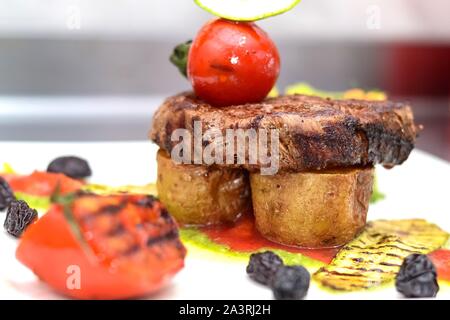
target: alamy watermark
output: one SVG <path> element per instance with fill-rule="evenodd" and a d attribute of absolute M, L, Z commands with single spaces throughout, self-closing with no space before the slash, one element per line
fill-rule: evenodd
<path fill-rule="evenodd" d="M 81 270 L 80 266 L 76 265 L 69 265 L 66 270 L 66 274 L 68 275 L 66 281 L 66 285 L 67 289 L 72 290 L 80 290 L 81 288 Z"/>
<path fill-rule="evenodd" d="M 66 12 L 66 28 L 69 30 L 80 30 L 81 28 L 81 10 L 78 6 L 74 5 L 72 5 L 67 7 Z"/>
<path fill-rule="evenodd" d="M 202 121 L 194 121 L 193 127 L 193 131 L 180 128 L 173 131 L 171 135 L 171 142 L 177 142 L 171 152 L 171 157 L 174 162 L 178 164 L 187 164 L 210 165 L 214 164 L 258 165 L 262 175 L 273 175 L 277 173 L 279 168 L 280 138 L 278 129 L 268 129 L 260 128 L 257 130 L 252 128 L 246 129 L 226 129 L 223 131 L 217 128 L 210 128 L 203 132 Z"/>
<path fill-rule="evenodd" d="M 373 4 L 374 5 L 369 5 L 366 9 L 367 18 L 366 23 L 366 25 L 367 29 L 372 30 L 380 30 L 381 28 L 381 10 L 380 6 Z"/>

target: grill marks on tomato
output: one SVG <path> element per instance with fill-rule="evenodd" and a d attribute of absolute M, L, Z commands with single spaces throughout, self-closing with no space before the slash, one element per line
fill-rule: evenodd
<path fill-rule="evenodd" d="M 126 232 L 126 230 L 122 224 L 117 224 L 115 228 L 114 228 L 110 231 L 106 233 L 107 235 L 111 237 L 118 236 Z"/>
<path fill-rule="evenodd" d="M 149 238 L 147 242 L 147 246 L 151 246 L 156 245 L 162 242 L 166 241 L 170 241 L 178 238 L 178 231 L 176 230 L 171 230 L 168 232 L 158 237 L 153 238 Z"/>
<path fill-rule="evenodd" d="M 233 67 L 222 64 L 216 63 L 211 63 L 210 66 L 211 68 L 224 72 L 230 73 L 234 72 L 234 68 Z"/>
<path fill-rule="evenodd" d="M 98 214 L 116 214 L 120 212 L 126 206 L 126 202 L 123 202 L 119 205 L 108 205 L 102 208 L 101 209 Z"/>
<path fill-rule="evenodd" d="M 153 208 L 154 203 L 156 200 L 157 199 L 153 196 L 149 195 L 150 196 L 146 196 L 141 199 L 137 200 L 136 203 L 139 206 L 146 208 Z M 164 208 L 161 210 L 164 211 L 166 215 L 167 214 L 167 210 Z M 164 213 L 162 212 L 161 212 L 162 214 Z"/>
<path fill-rule="evenodd" d="M 100 197 L 88 195 L 83 195 L 78 198 L 72 206 L 73 212 L 79 223 L 82 232 L 86 240 L 96 254 L 106 263 L 119 260 L 134 259 L 142 260 L 155 259 L 164 259 L 166 255 L 184 257 L 185 251 L 178 237 L 178 231 L 175 223 L 166 210 L 153 196 L 137 196 L 125 195 L 106 197 Z"/>

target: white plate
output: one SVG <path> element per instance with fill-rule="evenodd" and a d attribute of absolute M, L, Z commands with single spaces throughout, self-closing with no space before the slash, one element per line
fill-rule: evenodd
<path fill-rule="evenodd" d="M 0 142 L 0 163 L 7 162 L 13 165 L 16 170 L 22 173 L 28 173 L 35 169 L 44 170 L 51 159 L 64 155 L 77 155 L 88 159 L 94 172 L 91 181 L 110 185 L 145 184 L 156 180 L 156 163 L 155 158 L 157 147 L 148 142 L 80 143 L 12 143 Z M 439 225 L 443 229 L 450 231 L 450 164 L 423 152 L 415 150 L 406 163 L 391 170 L 377 168 L 377 174 L 381 191 L 386 194 L 386 199 L 370 207 L 369 220 L 384 218 L 388 219 L 409 218 L 424 218 Z M 245 274 L 245 263 L 228 261 L 213 255 L 206 258 L 197 254 L 188 254 L 185 267 L 173 280 L 170 286 L 150 298 L 165 299 L 272 299 L 270 290 L 251 282 Z M 39 280 L 16 260 L 14 254 L 17 242 L 0 231 L 0 299 L 62 299 Z M 313 299 L 394 299 L 399 297 L 394 288 L 390 288 L 366 292 L 331 294 L 318 288 L 313 283 L 306 298 Z M 438 294 L 438 298 L 450 299 L 450 289 L 443 290 Z M 0 223 L 3 224 L 4 213 L 0 213 Z"/>

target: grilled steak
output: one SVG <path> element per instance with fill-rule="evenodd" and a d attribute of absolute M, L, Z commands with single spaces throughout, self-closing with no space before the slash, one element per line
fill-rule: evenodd
<path fill-rule="evenodd" d="M 408 104 L 385 101 L 334 100 L 302 95 L 293 95 L 267 99 L 261 103 L 231 106 L 223 108 L 216 108 L 198 99 L 191 93 L 184 93 L 167 99 L 155 114 L 150 132 L 150 138 L 163 149 L 170 153 L 179 142 L 170 140 L 174 130 L 179 128 L 186 129 L 193 133 L 195 121 L 201 121 L 203 132 L 211 128 L 220 129 L 224 134 L 226 129 L 267 129 L 279 129 L 279 170 L 296 171 L 323 170 L 323 169 L 373 165 L 378 163 L 390 167 L 401 163 L 407 159 L 414 145 L 419 129 L 414 123 L 412 111 Z M 251 171 L 259 170 L 262 163 L 250 164 L 247 151 L 245 164 L 220 164 L 220 166 L 229 166 L 242 167 Z"/>

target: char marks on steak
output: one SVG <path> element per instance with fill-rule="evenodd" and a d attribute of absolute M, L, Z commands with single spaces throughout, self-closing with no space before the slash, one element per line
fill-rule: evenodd
<path fill-rule="evenodd" d="M 179 141 L 171 141 L 171 133 L 178 128 L 188 129 L 192 134 L 194 121 L 201 121 L 203 132 L 210 128 L 219 128 L 224 134 L 226 129 L 279 129 L 280 149 L 279 170 L 296 171 L 305 171 L 382 164 L 389 167 L 400 164 L 406 160 L 414 146 L 415 140 L 420 128 L 415 125 L 411 108 L 408 104 L 388 101 L 335 100 L 303 95 L 292 95 L 266 99 L 262 103 L 229 106 L 221 108 L 214 107 L 198 99 L 191 93 L 185 93 L 168 98 L 154 115 L 149 138 L 169 153 Z M 246 163 L 242 165 L 232 165 L 254 171 L 261 169 L 259 164 L 253 165 L 248 163 L 248 152 L 246 152 Z"/>

